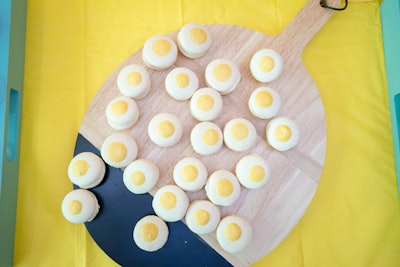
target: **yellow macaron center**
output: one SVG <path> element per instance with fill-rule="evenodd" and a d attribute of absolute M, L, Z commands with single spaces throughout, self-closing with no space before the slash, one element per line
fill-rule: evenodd
<path fill-rule="evenodd" d="M 265 56 L 260 60 L 259 65 L 259 69 L 264 72 L 270 72 L 274 67 L 275 63 L 273 58 L 269 56 Z"/>
<path fill-rule="evenodd" d="M 197 225 L 201 225 L 202 226 L 206 225 L 209 221 L 210 219 L 210 215 L 207 211 L 203 209 L 200 209 L 196 211 L 194 215 L 194 219 Z"/>
<path fill-rule="evenodd" d="M 123 161 L 126 157 L 127 154 L 127 150 L 126 146 L 122 143 L 118 142 L 114 142 L 110 144 L 107 149 L 107 155 L 110 160 L 114 162 L 119 162 Z"/>
<path fill-rule="evenodd" d="M 224 232 L 225 237 L 228 239 L 228 240 L 233 242 L 238 240 L 241 236 L 241 230 L 240 226 L 235 223 L 230 223 L 225 227 Z"/>
<path fill-rule="evenodd" d="M 169 121 L 161 121 L 157 126 L 157 131 L 159 135 L 165 138 L 167 138 L 173 135 L 175 129 L 173 123 Z"/>
<path fill-rule="evenodd" d="M 145 181 L 145 174 L 141 171 L 136 171 L 132 173 L 130 177 L 131 182 L 135 185 L 138 186 L 142 185 Z"/>
<path fill-rule="evenodd" d="M 232 71 L 231 67 L 227 64 L 222 63 L 215 66 L 213 70 L 213 75 L 217 81 L 218 80 L 220 82 L 224 82 L 228 80 L 231 77 Z"/>
<path fill-rule="evenodd" d="M 127 112 L 128 108 L 128 103 L 126 101 L 120 100 L 121 101 L 117 101 L 112 105 L 111 110 L 112 114 L 116 116 L 119 116 Z"/>
<path fill-rule="evenodd" d="M 195 180 L 198 176 L 198 170 L 195 166 L 191 165 L 187 165 L 182 168 L 181 173 L 183 180 L 187 182 L 191 182 Z"/>
<path fill-rule="evenodd" d="M 233 186 L 230 180 L 223 178 L 219 180 L 216 185 L 216 191 L 219 196 L 223 197 L 227 197 L 231 195 L 233 191 Z"/>
<path fill-rule="evenodd" d="M 135 71 L 131 72 L 127 75 L 126 80 L 127 84 L 131 86 L 136 86 L 140 84 L 142 80 L 142 75 L 138 72 L 133 72 Z"/>
<path fill-rule="evenodd" d="M 180 73 L 175 76 L 175 84 L 180 88 L 185 88 L 189 85 L 190 79 L 188 75 L 184 73 Z"/>
<path fill-rule="evenodd" d="M 279 141 L 284 142 L 288 141 L 291 138 L 292 132 L 290 127 L 286 125 L 280 125 L 276 127 L 274 133 L 275 138 Z"/>
<path fill-rule="evenodd" d="M 142 239 L 148 242 L 154 241 L 157 238 L 159 229 L 158 228 L 156 224 L 152 223 L 146 223 L 141 227 L 140 232 Z"/>
<path fill-rule="evenodd" d="M 241 123 L 236 123 L 232 126 L 231 130 L 231 134 L 234 139 L 238 140 L 242 140 L 246 138 L 247 138 L 249 132 L 248 128 L 245 124 L 240 122 Z"/>
<path fill-rule="evenodd" d="M 164 192 L 160 197 L 160 203 L 162 207 L 168 210 L 170 210 L 176 207 L 177 201 L 177 199 L 174 193 L 170 192 Z"/>
<path fill-rule="evenodd" d="M 72 171 L 74 175 L 80 177 L 85 175 L 90 167 L 90 165 L 87 161 L 83 160 L 78 160 L 76 161 L 75 161 L 72 167 Z"/>
<path fill-rule="evenodd" d="M 205 94 L 200 96 L 199 97 L 197 100 L 197 105 L 199 109 L 203 111 L 207 111 L 211 110 L 214 106 L 214 99 L 211 95 Z"/>
<path fill-rule="evenodd" d="M 262 108 L 266 108 L 272 105 L 273 101 L 273 97 L 272 96 L 269 92 L 265 91 L 260 91 L 262 92 L 258 92 L 255 96 L 255 101 L 256 105 Z"/>
<path fill-rule="evenodd" d="M 218 142 L 219 138 L 219 136 L 218 132 L 214 129 L 209 129 L 205 131 L 202 136 L 203 143 L 210 146 L 214 145 Z"/>
<path fill-rule="evenodd" d="M 80 213 L 81 213 L 82 209 L 82 203 L 78 200 L 73 200 L 69 202 L 68 207 L 68 212 L 71 214 L 76 215 Z"/>
<path fill-rule="evenodd" d="M 167 40 L 163 39 L 158 39 L 160 40 L 156 40 L 153 44 L 152 49 L 155 54 L 159 56 L 164 56 L 168 54 L 171 50 L 171 45 Z"/>
<path fill-rule="evenodd" d="M 258 165 L 253 165 L 255 166 L 251 166 L 248 171 L 248 176 L 251 181 L 255 182 L 259 182 L 263 180 L 265 176 L 265 172 L 264 168 Z"/>
<path fill-rule="evenodd" d="M 190 38 L 194 43 L 198 44 L 202 44 L 206 42 L 207 38 L 207 34 L 203 29 L 199 28 L 195 28 L 191 29 L 189 34 Z"/>

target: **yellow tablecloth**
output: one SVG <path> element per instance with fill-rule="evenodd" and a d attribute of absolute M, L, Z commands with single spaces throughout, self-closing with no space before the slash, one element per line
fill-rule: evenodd
<path fill-rule="evenodd" d="M 123 60 L 140 48 L 149 36 L 178 30 L 185 23 L 193 21 L 204 23 L 226 23 L 244 26 L 268 34 L 278 34 L 297 13 L 306 0 L 296 1 L 261 0 L 257 1 L 213 0 L 207 1 L 163 0 L 130 1 L 82 0 L 30 0 L 28 4 L 25 77 L 18 205 L 15 244 L 15 266 L 116 266 L 93 241 L 83 225 L 73 225 L 63 218 L 60 209 L 61 200 L 71 188 L 66 171 L 73 152 L 76 136 L 85 111 L 102 83 Z M 346 11 L 336 13 L 305 49 L 303 60 L 319 88 L 326 110 L 327 132 L 327 153 L 322 178 L 316 194 L 309 208 L 297 226 L 282 243 L 254 266 L 400 266 L 400 210 L 397 192 L 385 73 L 378 1 L 351 1 Z"/>

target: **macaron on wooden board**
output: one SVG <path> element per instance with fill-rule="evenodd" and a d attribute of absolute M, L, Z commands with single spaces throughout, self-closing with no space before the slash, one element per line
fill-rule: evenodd
<path fill-rule="evenodd" d="M 150 160 L 159 168 L 161 178 L 149 194 L 135 195 L 125 187 L 122 178 L 122 170 L 108 166 L 103 182 L 92 190 L 99 200 L 100 211 L 96 219 L 85 224 L 92 237 L 105 252 L 119 264 L 129 266 L 148 263 L 161 265 L 169 262 L 175 266 L 248 266 L 265 256 L 287 236 L 298 222 L 309 205 L 318 186 L 324 164 L 326 144 L 326 127 L 324 107 L 317 88 L 301 61 L 302 50 L 332 15 L 332 11 L 319 7 L 319 1 L 308 2 L 283 32 L 272 37 L 250 29 L 232 25 L 218 24 L 205 25 L 212 37 L 212 45 L 203 57 L 193 59 L 186 57 L 179 51 L 176 63 L 164 70 L 153 70 L 148 68 L 142 60 L 142 48 L 131 55 L 106 79 L 91 103 L 83 119 L 76 144 L 76 153 L 88 150 L 98 154 L 104 140 L 116 131 L 108 125 L 106 115 L 107 104 L 120 93 L 117 87 L 117 75 L 124 67 L 131 64 L 141 65 L 148 70 L 152 85 L 148 95 L 136 101 L 140 112 L 137 122 L 128 129 L 120 131 L 133 137 L 138 145 L 138 158 Z M 270 165 L 271 177 L 265 185 L 258 189 L 248 189 L 242 186 L 239 198 L 233 205 L 225 207 L 219 206 L 221 216 L 238 215 L 251 223 L 253 237 L 248 247 L 237 253 L 228 253 L 218 244 L 215 232 L 200 236 L 191 232 L 183 221 L 167 223 L 170 232 L 167 243 L 159 250 L 151 253 L 140 250 L 133 241 L 132 232 L 137 221 L 146 215 L 154 214 L 151 204 L 152 195 L 163 185 L 174 184 L 173 171 L 175 164 L 184 157 L 195 157 L 203 162 L 209 174 L 222 168 L 234 173 L 236 164 L 242 157 L 249 154 L 258 154 L 265 158 Z M 167 74 L 175 67 L 185 67 L 194 71 L 199 79 L 199 88 L 206 87 L 204 75 L 207 64 L 216 58 L 224 58 L 234 62 L 240 71 L 241 79 L 235 90 L 223 96 L 223 110 L 214 121 L 222 130 L 227 122 L 235 118 L 243 118 L 252 122 L 258 134 L 255 143 L 247 151 L 235 152 L 223 145 L 219 151 L 211 155 L 203 156 L 196 153 L 190 144 L 190 132 L 198 122 L 190 113 L 190 100 L 181 101 L 173 99 L 166 91 L 164 83 Z M 254 89 L 265 85 L 275 89 L 281 95 L 282 105 L 278 115 L 291 118 L 298 124 L 300 135 L 299 143 L 288 151 L 280 152 L 273 149 L 266 141 L 265 128 L 270 120 L 257 118 L 249 111 L 248 100 Z M 182 121 L 183 135 L 178 143 L 169 147 L 161 147 L 154 144 L 147 134 L 149 121 L 158 113 L 172 113 Z M 282 56 L 284 64 L 282 75 L 268 84 L 258 82 L 251 74 L 249 65 L 253 54 L 264 47 L 274 49 Z M 207 198 L 204 188 L 195 192 L 187 192 L 190 202 Z M 165 35 L 176 42 L 178 31 Z M 333 1 L 332 6 L 340 1 Z"/>

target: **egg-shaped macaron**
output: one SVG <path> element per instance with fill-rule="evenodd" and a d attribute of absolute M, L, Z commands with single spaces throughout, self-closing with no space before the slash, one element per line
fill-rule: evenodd
<path fill-rule="evenodd" d="M 164 147 L 168 147 L 177 144 L 181 138 L 183 133 L 183 127 L 180 119 L 176 116 L 170 113 L 159 113 L 152 118 L 149 123 L 148 128 L 148 134 L 152 142 L 159 146 Z"/>
<path fill-rule="evenodd" d="M 179 187 L 175 185 L 166 185 L 157 190 L 153 198 L 152 206 L 156 214 L 165 221 L 170 222 L 175 222 L 181 220 L 185 216 L 189 203 L 189 199 L 186 193 Z"/>
<path fill-rule="evenodd" d="M 237 163 L 235 168 L 235 172 L 238 179 L 241 184 L 245 187 L 251 189 L 257 189 L 261 187 L 266 184 L 270 177 L 270 173 L 271 173 L 269 165 L 266 159 L 259 155 L 251 154 L 252 155 L 247 155 L 241 158 Z"/>
<path fill-rule="evenodd" d="M 267 48 L 265 49 L 261 49 L 254 54 L 251 59 L 250 64 L 250 70 L 254 78 L 258 81 L 263 83 L 267 83 L 276 80 L 281 74 L 283 70 L 284 65 L 282 57 L 278 52 L 272 49 Z"/>
<path fill-rule="evenodd" d="M 186 191 L 196 191 L 201 189 L 205 185 L 208 175 L 207 169 L 203 163 L 199 159 L 192 157 L 185 157 L 178 161 L 175 165 L 173 171 L 173 178 L 175 183 L 181 188 Z"/>
<path fill-rule="evenodd" d="M 189 205 L 185 218 L 186 223 L 189 229 L 193 232 L 200 235 L 204 234 L 208 234 L 212 232 L 216 229 L 221 217 L 219 209 L 214 204 L 207 200 L 196 200 Z"/>
<path fill-rule="evenodd" d="M 192 116 L 196 119 L 200 121 L 211 121 L 216 119 L 221 112 L 223 107 L 223 101 L 221 95 L 215 90 L 211 88 L 202 88 L 197 90 L 193 95 L 190 101 L 190 111 Z"/>
<path fill-rule="evenodd" d="M 297 123 L 291 119 L 287 117 L 276 117 L 269 122 L 266 127 L 266 134 L 267 142 L 275 149 L 282 152 L 290 149 L 294 147 L 298 143 L 300 136 L 300 132 Z"/>
<path fill-rule="evenodd" d="M 192 130 L 190 136 L 191 145 L 195 152 L 201 155 L 210 155 L 215 153 L 219 151 L 223 144 L 223 134 L 219 126 L 212 122 L 201 122 L 196 124 Z"/>
<path fill-rule="evenodd" d="M 133 193 L 138 194 L 142 194 L 147 193 L 155 186 L 159 179 L 159 169 L 154 163 L 149 160 L 143 159 L 137 159 L 130 163 L 125 169 L 123 173 L 123 182 L 127 189 Z"/>
<path fill-rule="evenodd" d="M 66 194 L 62 201 L 61 209 L 63 215 L 68 221 L 76 224 L 88 222 L 92 221 L 97 215 L 99 211 L 100 207 L 96 197 L 93 193 L 86 189 L 75 189 Z"/>
<path fill-rule="evenodd" d="M 148 71 L 143 67 L 139 65 L 135 64 L 124 66 L 119 73 L 117 77 L 117 86 L 122 95 L 136 99 L 141 99 L 147 95 L 150 90 L 151 86 L 151 80 Z"/>
<path fill-rule="evenodd" d="M 105 164 L 101 158 L 92 152 L 81 152 L 75 156 L 70 162 L 68 168 L 68 176 L 72 183 L 73 183 L 81 188 L 87 189 L 92 188 L 100 184 L 104 177 L 106 168 L 105 169 Z"/>
<path fill-rule="evenodd" d="M 162 70 L 167 68 L 173 65 L 177 59 L 178 51 L 177 47 L 174 41 L 170 38 L 166 36 L 153 36 L 148 38 L 145 43 L 142 52 L 142 58 L 144 62 L 149 68 L 157 70 Z"/>
<path fill-rule="evenodd" d="M 196 23 L 186 23 L 181 29 L 178 33 L 177 38 L 177 44 L 179 49 L 185 57 L 194 58 L 198 58 L 204 55 L 210 47 L 212 43 L 211 35 L 207 28 L 200 24 Z"/>
<path fill-rule="evenodd" d="M 224 135 L 224 141 L 226 146 L 230 149 L 234 151 L 244 151 L 248 149 L 255 143 L 257 136 L 256 130 L 253 124 L 249 120 L 242 118 L 236 118 L 231 120 L 225 125 L 223 133 Z"/>
<path fill-rule="evenodd" d="M 169 72 L 165 79 L 165 87 L 168 94 L 173 98 L 177 100 L 186 100 L 192 97 L 192 96 L 199 86 L 199 81 L 196 73 L 188 68 L 182 67 L 177 67 Z"/>
<path fill-rule="evenodd" d="M 216 233 L 218 242 L 221 247 L 226 251 L 230 253 L 236 253 L 241 251 L 248 247 L 252 240 L 253 231 L 250 223 L 245 219 L 239 216 L 235 215 L 230 215 L 223 218 L 218 225 Z"/>
<path fill-rule="evenodd" d="M 101 147 L 101 156 L 106 163 L 111 166 L 117 168 L 121 168 L 125 167 L 134 160 L 135 160 L 138 154 L 138 147 L 136 142 L 134 138 L 122 132 L 118 132 L 110 135 L 104 141 Z"/>
<path fill-rule="evenodd" d="M 249 99 L 248 103 L 249 109 L 254 116 L 263 119 L 269 119 L 274 117 L 278 114 L 281 107 L 281 97 L 277 91 L 269 87 L 262 86 L 253 91 Z"/>
<path fill-rule="evenodd" d="M 116 130 L 123 130 L 129 128 L 134 125 L 137 121 L 139 117 L 139 110 L 137 105 L 135 101 L 129 97 L 123 96 L 117 96 L 111 100 L 108 104 L 106 108 L 106 115 L 107 121 L 110 126 L 111 127 Z"/>
<path fill-rule="evenodd" d="M 217 170 L 210 175 L 207 181 L 205 188 L 207 196 L 210 201 L 216 205 L 225 206 L 229 206 L 233 204 L 239 197 L 241 191 L 239 182 L 235 175 L 231 172 L 226 170 Z"/>
<path fill-rule="evenodd" d="M 133 232 L 133 239 L 136 245 L 141 249 L 145 251 L 152 252 L 156 251 L 162 248 L 168 240 L 169 232 L 167 224 L 160 218 L 154 215 L 147 215 L 139 220 L 135 225 Z"/>
<path fill-rule="evenodd" d="M 240 71 L 236 65 L 230 60 L 226 59 L 219 58 L 212 61 L 206 66 L 205 74 L 205 78 L 207 86 L 213 88 L 222 94 L 227 94 L 233 91 L 236 87 L 240 81 L 241 77 Z"/>

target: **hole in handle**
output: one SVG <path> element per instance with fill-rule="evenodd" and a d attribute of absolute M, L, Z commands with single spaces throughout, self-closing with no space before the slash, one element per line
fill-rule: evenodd
<path fill-rule="evenodd" d="M 7 160 L 12 161 L 16 160 L 17 148 L 17 141 L 19 134 L 19 120 L 20 104 L 21 100 L 20 98 L 20 94 L 16 89 L 11 89 L 9 95 L 9 104 L 7 118 L 7 147 L 6 154 Z"/>
<path fill-rule="evenodd" d="M 320 0 L 320 5 L 321 7 L 337 11 L 342 11 L 346 9 L 348 5 L 348 0 L 345 0 L 344 6 L 342 7 L 338 7 L 330 6 L 327 2 L 327 0 Z"/>

